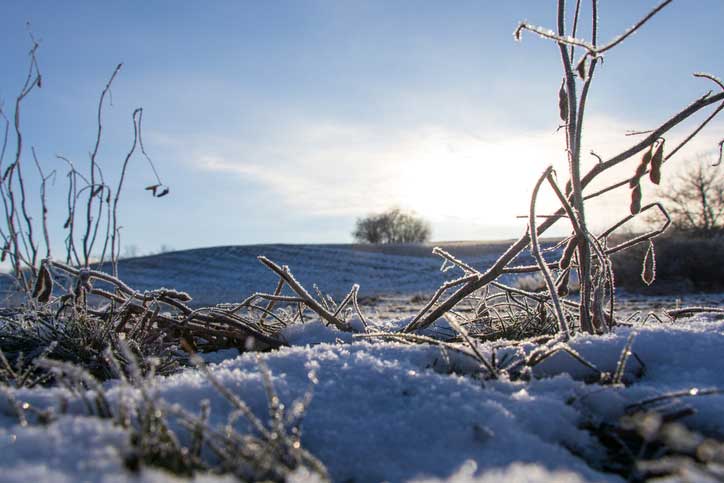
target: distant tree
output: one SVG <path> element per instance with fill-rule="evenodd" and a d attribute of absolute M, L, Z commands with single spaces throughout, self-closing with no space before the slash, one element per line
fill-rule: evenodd
<path fill-rule="evenodd" d="M 124 246 L 122 258 L 134 258 L 140 256 L 140 250 L 138 246 L 139 245 L 132 244 L 130 245 L 126 245 Z"/>
<path fill-rule="evenodd" d="M 706 238 L 712 238 L 724 234 L 724 176 L 719 168 L 711 166 L 701 159 L 697 163 L 693 164 L 685 171 L 674 178 L 666 190 L 662 190 L 659 194 L 667 208 L 672 220 L 672 225 L 679 231 L 692 236 Z"/>
<path fill-rule="evenodd" d="M 162 254 L 174 251 L 174 248 L 171 246 L 167 244 L 162 244 L 159 249 L 158 253 L 161 254 Z"/>
<path fill-rule="evenodd" d="M 429 223 L 423 219 L 411 213 L 406 213 L 396 208 L 379 214 L 370 215 L 366 217 L 357 219 L 355 229 L 352 234 L 355 240 L 360 243 L 370 243 L 374 244 L 385 243 L 420 243 L 430 240 L 431 230 Z"/>

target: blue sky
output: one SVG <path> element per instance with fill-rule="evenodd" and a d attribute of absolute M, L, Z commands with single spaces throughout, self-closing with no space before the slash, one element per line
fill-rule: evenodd
<path fill-rule="evenodd" d="M 348 242 L 356 217 L 394 205 L 414 210 L 431 220 L 435 240 L 507 238 L 517 236 L 526 226 L 514 216 L 526 212 L 530 187 L 548 163 L 564 168 L 563 138 L 558 132 L 557 93 L 561 77 L 556 46 L 529 34 L 517 44 L 511 34 L 520 19 L 553 28 L 555 1 L 530 0 L 503 2 L 371 1 L 180 2 L 136 1 L 114 3 L 37 1 L 5 3 L 2 19 L 0 98 L 8 112 L 24 79 L 29 45 L 26 20 L 41 44 L 38 56 L 44 79 L 43 89 L 33 93 L 23 107 L 23 129 L 28 145 L 34 145 L 46 170 L 63 169 L 55 154 L 63 154 L 83 166 L 95 138 L 95 110 L 100 92 L 118 61 L 125 64 L 113 87 L 113 104 L 105 110 L 105 133 L 100 159 L 108 178 L 113 178 L 131 141 L 131 113 L 136 106 L 144 107 L 144 142 L 172 195 L 152 200 L 143 189 L 154 177 L 138 156 L 122 200 L 123 245 L 135 245 L 147 252 L 166 245 L 177 249 L 221 244 Z M 585 144 L 608 156 L 632 142 L 623 136 L 627 129 L 649 129 L 712 86 L 690 75 L 701 70 L 724 76 L 724 57 L 716 54 L 724 44 L 722 0 L 676 1 L 618 50 L 609 52 L 593 86 Z M 611 0 L 600 2 L 601 38 L 609 39 L 633 23 L 657 3 L 650 1 Z M 601 226 L 626 212 L 625 194 L 610 197 L 592 209 Z M 719 120 L 681 158 L 712 152 L 724 129 Z M 52 189 L 51 222 L 62 226 L 65 179 L 61 175 Z"/>

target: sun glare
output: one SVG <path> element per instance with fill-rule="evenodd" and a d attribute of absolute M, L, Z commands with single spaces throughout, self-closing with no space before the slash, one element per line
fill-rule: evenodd
<path fill-rule="evenodd" d="M 447 133 L 438 133 L 428 137 L 407 153 L 402 163 L 402 174 L 399 186 L 399 201 L 402 206 L 433 220 L 453 218 L 488 224 L 510 223 L 516 215 L 524 214 L 527 206 L 529 190 L 538 174 L 538 167 L 556 161 L 555 139 L 546 142 L 542 145 L 527 139 L 483 140 L 470 135 L 455 135 Z"/>

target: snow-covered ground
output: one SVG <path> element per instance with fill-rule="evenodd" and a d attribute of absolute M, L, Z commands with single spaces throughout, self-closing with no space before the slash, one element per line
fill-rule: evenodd
<path fill-rule="evenodd" d="M 325 464 L 333 481 L 543 481 L 547 482 L 622 481 L 619 476 L 598 470 L 607 457 L 604 446 L 586 427 L 603 422 L 616 423 L 630 404 L 676 391 L 687 395 L 664 401 L 673 407 L 690 407 L 694 412 L 682 420 L 689 428 L 724 440 L 724 395 L 700 395 L 710 388 L 724 388 L 724 320 L 703 316 L 683 321 L 664 323 L 651 319 L 604 336 L 577 336 L 569 345 L 602 371 L 613 372 L 631 331 L 637 332 L 631 349 L 645 365 L 645 372 L 636 358 L 629 358 L 623 385 L 589 384 L 592 371 L 562 352 L 535 366 L 531 381 L 481 380 L 472 360 L 444 353 L 436 346 L 363 340 L 313 321 L 286 329 L 284 336 L 292 346 L 261 355 L 226 351 L 205 356 L 213 376 L 247 403 L 258 417 L 268 420 L 268 404 L 257 357 L 270 369 L 276 393 L 288 408 L 312 387 L 313 397 L 303 420 L 302 445 Z M 378 301 L 376 318 L 383 329 L 395 329 L 409 320 L 412 296 L 435 289 L 442 279 L 435 257 L 383 254 L 340 247 L 311 247 L 267 246 L 261 253 L 250 247 L 218 249 L 203 262 L 206 273 L 191 265 L 189 251 L 157 257 L 164 278 L 147 269 L 136 268 L 128 261 L 122 278 L 135 287 L 174 286 L 213 302 L 242 297 L 258 289 L 273 290 L 274 279 L 252 258 L 260 253 L 289 266 L 304 284 L 319 283 L 322 290 L 336 295 L 347 291 L 352 283 L 361 283 L 364 294 L 388 295 Z M 130 474 L 123 465 L 129 446 L 128 435 L 108 421 L 88 416 L 79 396 L 57 387 L 36 389 L 8 389 L 8 394 L 0 394 L 0 481 L 14 482 L 135 481 L 177 481 L 173 476 L 151 468 Z M 211 407 L 210 425 L 223 427 L 234 410 L 199 370 L 190 369 L 152 381 L 160 399 L 195 413 L 206 399 Z M 37 408 L 52 408 L 61 416 L 48 425 L 20 425 L 11 401 Z M 104 385 L 112 405 L 135 390 L 110 381 Z M 497 342 L 480 345 L 483 355 L 514 353 Z M 499 254 L 493 250 L 478 257 L 462 257 L 482 268 Z M 629 295 L 629 311 L 657 308 Z M 293 477 L 303 482 L 311 477 L 300 472 Z M 720 303 L 715 295 L 697 301 Z M 197 481 L 220 480 L 209 476 L 196 476 Z M 664 299 L 657 302 L 669 307 L 677 301 Z M 533 345 L 521 345 L 518 351 L 531 352 Z M 704 477 L 695 473 L 692 482 Z"/>
<path fill-rule="evenodd" d="M 617 476 L 598 472 L 591 467 L 605 456 L 602 446 L 582 427 L 584 422 L 615 421 L 624 414 L 626 405 L 674 391 L 695 391 L 724 386 L 724 322 L 700 318 L 683 323 L 640 325 L 632 349 L 647 366 L 644 375 L 638 379 L 638 363 L 630 359 L 627 369 L 629 387 L 586 384 L 583 380 L 591 371 L 561 352 L 535 368 L 535 377 L 531 382 L 484 381 L 474 378 L 474 371 L 451 374 L 438 347 L 360 341 L 314 322 L 290 330 L 289 341 L 327 340 L 314 345 L 294 346 L 260 356 L 273 374 L 274 386 L 282 402 L 288 405 L 305 394 L 310 385 L 310 372 L 314 372 L 313 398 L 303 422 L 303 445 L 325 463 L 334 481 L 404 481 L 433 478 L 460 481 L 619 481 Z M 167 481 L 173 478 L 156 470 L 144 470 L 136 476 L 123 470 L 123 458 L 128 436 L 106 421 L 87 417 L 77 397 L 60 388 L 12 391 L 17 400 L 38 407 L 57 407 L 62 397 L 71 400 L 67 414 L 48 426 L 19 424 L 5 398 L 0 398 L 0 481 Z M 191 369 L 155 381 L 158 394 L 170 404 L 177 404 L 189 411 L 198 411 L 201 400 L 211 401 L 211 425 L 224 425 L 232 409 L 198 370 Z M 228 353 L 215 355 L 222 361 L 209 365 L 216 378 L 249 404 L 256 414 L 266 419 L 267 402 L 255 354 L 236 356 Z M 613 371 L 631 328 L 620 328 L 615 334 L 604 336 L 578 336 L 570 345 L 601 370 Z M 724 395 L 677 398 L 697 412 L 686 419 L 689 427 L 724 438 Z M 112 402 L 125 390 L 113 383 L 106 385 Z"/>

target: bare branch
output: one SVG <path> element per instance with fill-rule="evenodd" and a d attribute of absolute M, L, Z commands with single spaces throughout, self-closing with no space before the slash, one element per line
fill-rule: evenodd
<path fill-rule="evenodd" d="M 90 154 L 90 185 L 92 188 L 89 193 L 86 208 L 86 223 L 84 235 L 82 239 L 83 249 L 83 263 L 86 268 L 89 264 L 92 247 L 91 238 L 91 232 L 95 222 L 96 226 L 101 220 L 93 220 L 93 204 L 97 194 L 95 189 L 96 183 L 96 178 L 97 164 L 96 160 L 100 146 L 103 128 L 102 117 L 102 112 L 104 100 L 110 89 L 113 82 L 123 65 L 120 62 L 116 67 L 102 92 L 98 103 L 97 114 L 97 133 L 95 143 L 93 150 Z M 102 203 L 102 196 L 99 201 Z"/>
<path fill-rule="evenodd" d="M 558 298 L 557 289 L 551 273 L 541 253 L 539 244 L 535 218 L 535 208 L 539 189 L 544 180 L 550 176 L 553 168 L 550 165 L 544 172 L 535 185 L 531 196 L 529 226 L 529 234 L 531 241 L 531 252 L 538 263 L 546 283 L 559 325 L 559 330 L 567 340 L 570 336 L 569 329 Z"/>
<path fill-rule="evenodd" d="M 669 4 L 674 0 L 665 0 L 651 11 L 634 25 L 627 30 L 621 35 L 602 47 L 596 49 L 595 52 L 597 56 L 617 46 L 634 33 Z"/>
<path fill-rule="evenodd" d="M 258 260 L 279 276 L 293 291 L 297 293 L 307 306 L 319 315 L 322 319 L 338 328 L 340 330 L 349 332 L 353 330 L 347 323 L 341 320 L 318 303 L 294 277 L 291 273 L 288 267 L 281 267 L 265 257 L 259 255 Z"/>

